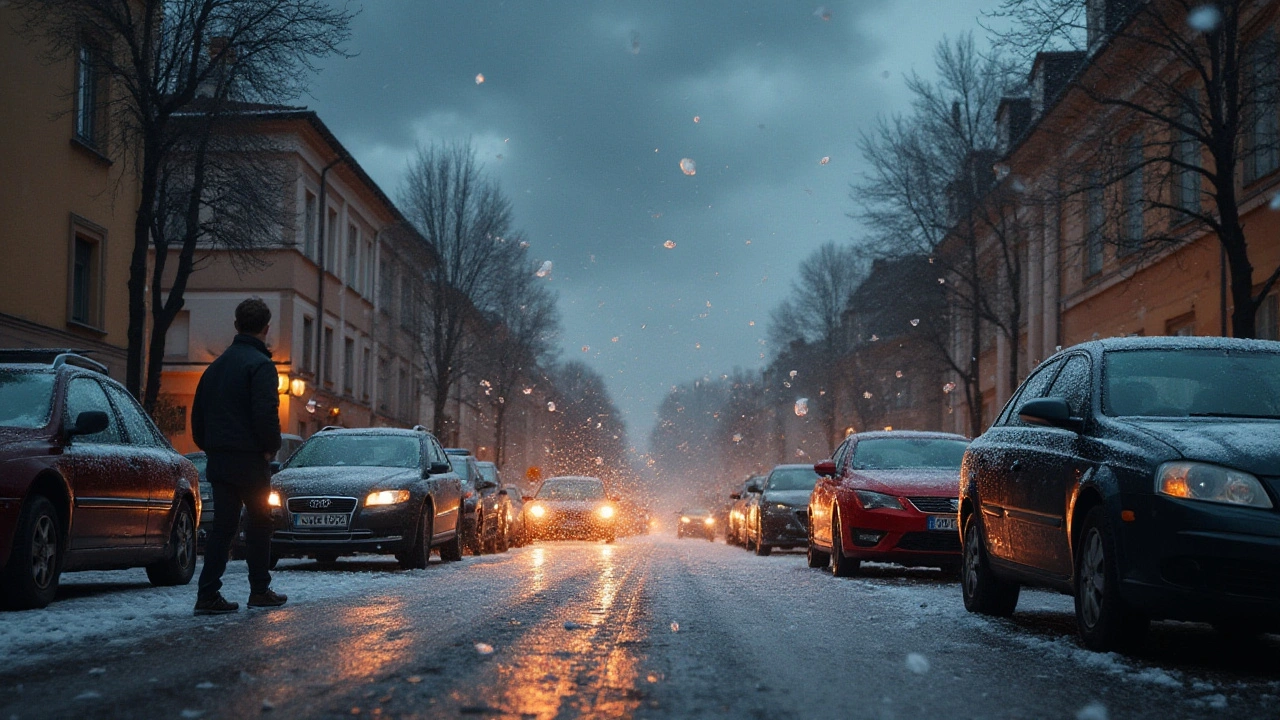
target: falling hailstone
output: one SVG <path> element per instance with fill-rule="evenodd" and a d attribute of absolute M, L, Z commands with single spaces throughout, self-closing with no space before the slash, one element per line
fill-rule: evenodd
<path fill-rule="evenodd" d="M 830 162 L 830 158 L 829 156 L 825 156 L 820 159 L 820 165 L 826 165 Z"/>
<path fill-rule="evenodd" d="M 485 76 L 481 73 L 475 76 L 475 83 L 478 85 L 485 83 Z"/>
<path fill-rule="evenodd" d="M 806 416 L 809 410 L 807 398 L 800 398 L 795 401 L 794 408 L 795 416 L 802 417 Z"/>
<path fill-rule="evenodd" d="M 1207 4 L 1194 8 L 1189 14 L 1187 20 L 1188 24 L 1192 29 L 1204 33 L 1209 33 L 1218 29 L 1221 25 L 1223 17 L 1220 10 L 1213 5 Z"/>
<path fill-rule="evenodd" d="M 683 158 L 680 162 L 680 168 L 685 175 L 692 176 L 696 174 L 696 164 L 694 160 L 687 158 Z"/>
<path fill-rule="evenodd" d="M 700 123 L 700 116 L 695 116 L 693 117 L 693 121 L 695 124 Z"/>
<path fill-rule="evenodd" d="M 943 387 L 943 391 L 946 395 L 952 392 L 956 389 L 956 384 L 953 382 L 947 382 Z"/>
<path fill-rule="evenodd" d="M 791 370 L 789 373 L 789 377 L 794 379 L 797 375 L 799 373 L 795 370 Z"/>
<path fill-rule="evenodd" d="M 874 334 L 872 334 L 871 338 L 870 336 L 870 341 L 875 342 L 879 340 L 879 339 L 878 335 Z"/>
<path fill-rule="evenodd" d="M 581 349 L 583 353 L 589 352 L 591 346 L 587 345 L 583 345 Z"/>
<path fill-rule="evenodd" d="M 668 239 L 662 245 L 667 249 L 673 249 L 676 247 L 676 243 L 672 240 Z"/>
<path fill-rule="evenodd" d="M 910 320 L 910 325 L 914 327 L 918 326 L 920 322 L 920 318 L 915 318 Z"/>
<path fill-rule="evenodd" d="M 901 370 L 899 370 L 895 372 L 895 377 L 898 378 L 902 378 L 904 374 Z"/>
<path fill-rule="evenodd" d="M 611 343 L 615 343 L 619 342 L 619 336 L 615 336 L 611 338 Z"/>
<path fill-rule="evenodd" d="M 906 658 L 906 666 L 912 672 L 918 674 L 925 674 L 929 672 L 930 668 L 930 664 L 927 658 L 920 654 L 916 653 L 909 653 Z"/>
<path fill-rule="evenodd" d="M 823 21 L 830 21 L 832 17 L 831 12 L 824 6 L 820 6 L 814 11 L 813 15 Z"/>
<path fill-rule="evenodd" d="M 596 465 L 599 466 L 603 465 L 603 458 L 600 456 L 596 456 L 594 459 Z"/>
<path fill-rule="evenodd" d="M 494 648 L 490 645 L 486 643 L 476 643 L 475 648 L 478 653 L 482 655 L 489 655 L 494 652 Z"/>
<path fill-rule="evenodd" d="M 533 388 L 523 388 L 522 392 L 524 395 L 528 395 L 532 394 L 533 390 Z"/>
<path fill-rule="evenodd" d="M 549 401 L 547 404 L 547 408 L 549 412 L 555 412 L 556 408 L 556 406 L 554 402 Z"/>
<path fill-rule="evenodd" d="M 671 622 L 670 627 L 672 632 L 679 632 L 680 627 L 678 622 Z"/>
<path fill-rule="evenodd" d="M 540 278 L 544 278 L 550 275 L 553 266 L 552 261 L 548 260 L 543 262 L 539 269 L 536 271 L 535 275 Z"/>
<path fill-rule="evenodd" d="M 744 437 L 739 433 L 735 433 L 732 437 L 733 443 L 740 443 Z"/>
<path fill-rule="evenodd" d="M 864 391 L 863 395 L 864 399 L 870 399 L 874 396 L 873 395 L 870 391 Z"/>

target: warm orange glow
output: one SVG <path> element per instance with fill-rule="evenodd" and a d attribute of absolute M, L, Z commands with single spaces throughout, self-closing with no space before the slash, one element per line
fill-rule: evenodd
<path fill-rule="evenodd" d="M 289 393 L 295 397 L 302 397 L 306 392 L 306 381 L 300 378 L 295 378 L 290 381 L 289 388 Z"/>
<path fill-rule="evenodd" d="M 599 514 L 601 518 L 608 519 L 614 517 L 615 511 L 613 507 L 609 505 L 603 505 L 599 510 Z"/>
<path fill-rule="evenodd" d="M 280 495 L 278 491 L 271 491 L 268 497 L 268 505 L 272 507 L 281 507 L 281 499 Z"/>
<path fill-rule="evenodd" d="M 704 524 L 708 526 L 714 525 L 714 521 L 715 522 L 713 517 L 708 517 L 704 519 Z"/>
<path fill-rule="evenodd" d="M 1177 497 L 1186 498 L 1191 497 L 1191 491 L 1187 482 L 1187 473 L 1184 468 L 1181 472 L 1176 474 L 1172 472 L 1167 473 L 1163 478 L 1162 491 L 1166 494 Z"/>
<path fill-rule="evenodd" d="M 540 518 L 544 517 L 546 513 L 546 509 L 543 506 L 536 504 L 529 506 L 529 512 L 532 516 L 536 518 Z"/>
<path fill-rule="evenodd" d="M 290 380 L 287 374 L 282 373 L 278 373 L 278 394 L 286 394 L 289 392 Z"/>
<path fill-rule="evenodd" d="M 1132 522 L 1136 520 L 1136 514 L 1131 510 L 1123 510 L 1121 513 L 1121 517 L 1122 521 L 1127 522 Z"/>

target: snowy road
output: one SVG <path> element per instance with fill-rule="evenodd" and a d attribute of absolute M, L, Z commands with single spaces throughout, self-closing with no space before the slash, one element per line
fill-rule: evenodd
<path fill-rule="evenodd" d="M 480 717 L 1037 718 L 1173 718 L 1274 717 L 1280 701 L 1280 640 L 1273 636 L 1246 650 L 1225 645 L 1206 627 L 1160 623 L 1140 658 L 1083 651 L 1074 640 L 1070 598 L 1027 591 L 1012 621 L 987 620 L 964 613 L 957 586 L 933 571 L 870 567 L 860 578 L 840 579 L 804 567 L 803 555 L 781 553 L 764 559 L 720 543 L 656 537 L 623 539 L 618 544 L 548 543 L 404 573 L 388 562 L 342 561 L 338 571 L 324 571 L 310 561 L 282 561 L 274 585 L 292 597 L 286 608 L 214 618 L 191 617 L 194 588 L 151 589 L 141 571 L 70 574 L 59 600 L 47 610 L 0 614 L 0 717 Z M 232 563 L 226 595 L 242 602 L 247 593 L 244 563 Z"/>

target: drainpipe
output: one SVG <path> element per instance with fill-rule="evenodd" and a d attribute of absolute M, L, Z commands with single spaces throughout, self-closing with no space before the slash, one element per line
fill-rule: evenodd
<path fill-rule="evenodd" d="M 1228 336 L 1228 327 L 1227 308 L 1228 304 L 1227 271 L 1227 259 L 1225 247 L 1220 245 L 1220 335 L 1224 337 Z"/>
<path fill-rule="evenodd" d="M 330 362 L 323 354 L 325 279 L 325 245 L 326 225 L 328 213 L 326 200 L 327 188 L 327 173 L 346 158 L 340 155 L 322 169 L 319 192 L 318 210 L 320 214 L 317 224 L 318 231 L 317 244 L 318 271 L 317 306 L 317 321 L 315 337 L 315 356 L 317 360 L 316 377 L 318 389 L 323 387 L 323 371 L 331 371 Z"/>

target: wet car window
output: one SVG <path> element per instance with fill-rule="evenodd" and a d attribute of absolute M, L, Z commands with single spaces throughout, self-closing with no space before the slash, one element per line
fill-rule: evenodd
<path fill-rule="evenodd" d="M 0 427 L 10 427 L 32 429 L 43 427 L 49 420 L 55 377 L 52 373 L 5 370 L 0 372 Z"/>
<path fill-rule="evenodd" d="M 816 482 L 817 476 L 812 470 L 804 468 L 797 468 L 775 471 L 769 476 L 767 490 L 811 490 Z"/>
<path fill-rule="evenodd" d="M 108 384 L 106 388 L 122 420 L 131 444 L 153 447 L 158 444 L 155 436 L 152 432 L 148 422 L 134 400 L 125 393 Z"/>
<path fill-rule="evenodd" d="M 1061 365 L 1061 359 L 1040 368 L 1034 375 L 1024 382 L 1020 393 L 1016 394 L 1005 409 L 1001 423 L 1007 425 L 1028 425 L 1018 417 L 1018 410 L 1022 405 L 1031 400 L 1046 396 L 1048 389 L 1058 370 Z"/>
<path fill-rule="evenodd" d="M 419 443 L 416 438 L 410 437 L 366 435 L 332 435 L 312 438 L 299 449 L 290 460 L 288 468 L 343 466 L 363 466 L 413 468 L 419 467 L 420 459 Z"/>
<path fill-rule="evenodd" d="M 864 440 L 857 444 L 852 461 L 853 468 L 858 470 L 881 469 L 959 469 L 968 443 L 959 440 L 939 439 L 884 438 Z"/>
<path fill-rule="evenodd" d="M 491 465 L 478 465 L 480 473 L 486 480 L 496 482 L 497 478 L 497 471 L 495 467 Z"/>
<path fill-rule="evenodd" d="M 584 479 L 564 479 L 558 480 L 552 479 L 545 482 L 537 495 L 537 499 L 552 500 L 583 500 L 602 499 L 604 495 L 603 485 L 600 481 Z"/>
<path fill-rule="evenodd" d="M 82 443 L 121 444 L 122 436 L 117 418 L 111 407 L 105 394 L 98 382 L 87 378 L 74 378 L 69 382 L 66 405 L 67 421 L 73 423 L 80 413 L 88 411 L 101 411 L 107 414 L 108 424 L 105 429 L 96 434 L 80 436 L 77 441 Z"/>
<path fill-rule="evenodd" d="M 1048 395 L 1054 397 L 1061 397 L 1066 400 L 1072 417 L 1080 417 L 1087 409 L 1090 395 L 1091 377 L 1091 366 L 1087 357 L 1080 355 L 1075 355 L 1068 360 L 1050 388 Z"/>
<path fill-rule="evenodd" d="M 1183 350 L 1178 352 L 1158 351 L 1112 351 L 1105 354 L 1103 362 L 1104 391 L 1103 396 L 1103 412 L 1111 416 L 1146 416 L 1169 417 L 1207 416 L 1280 418 L 1280 354 L 1263 352 L 1240 352 Z"/>

